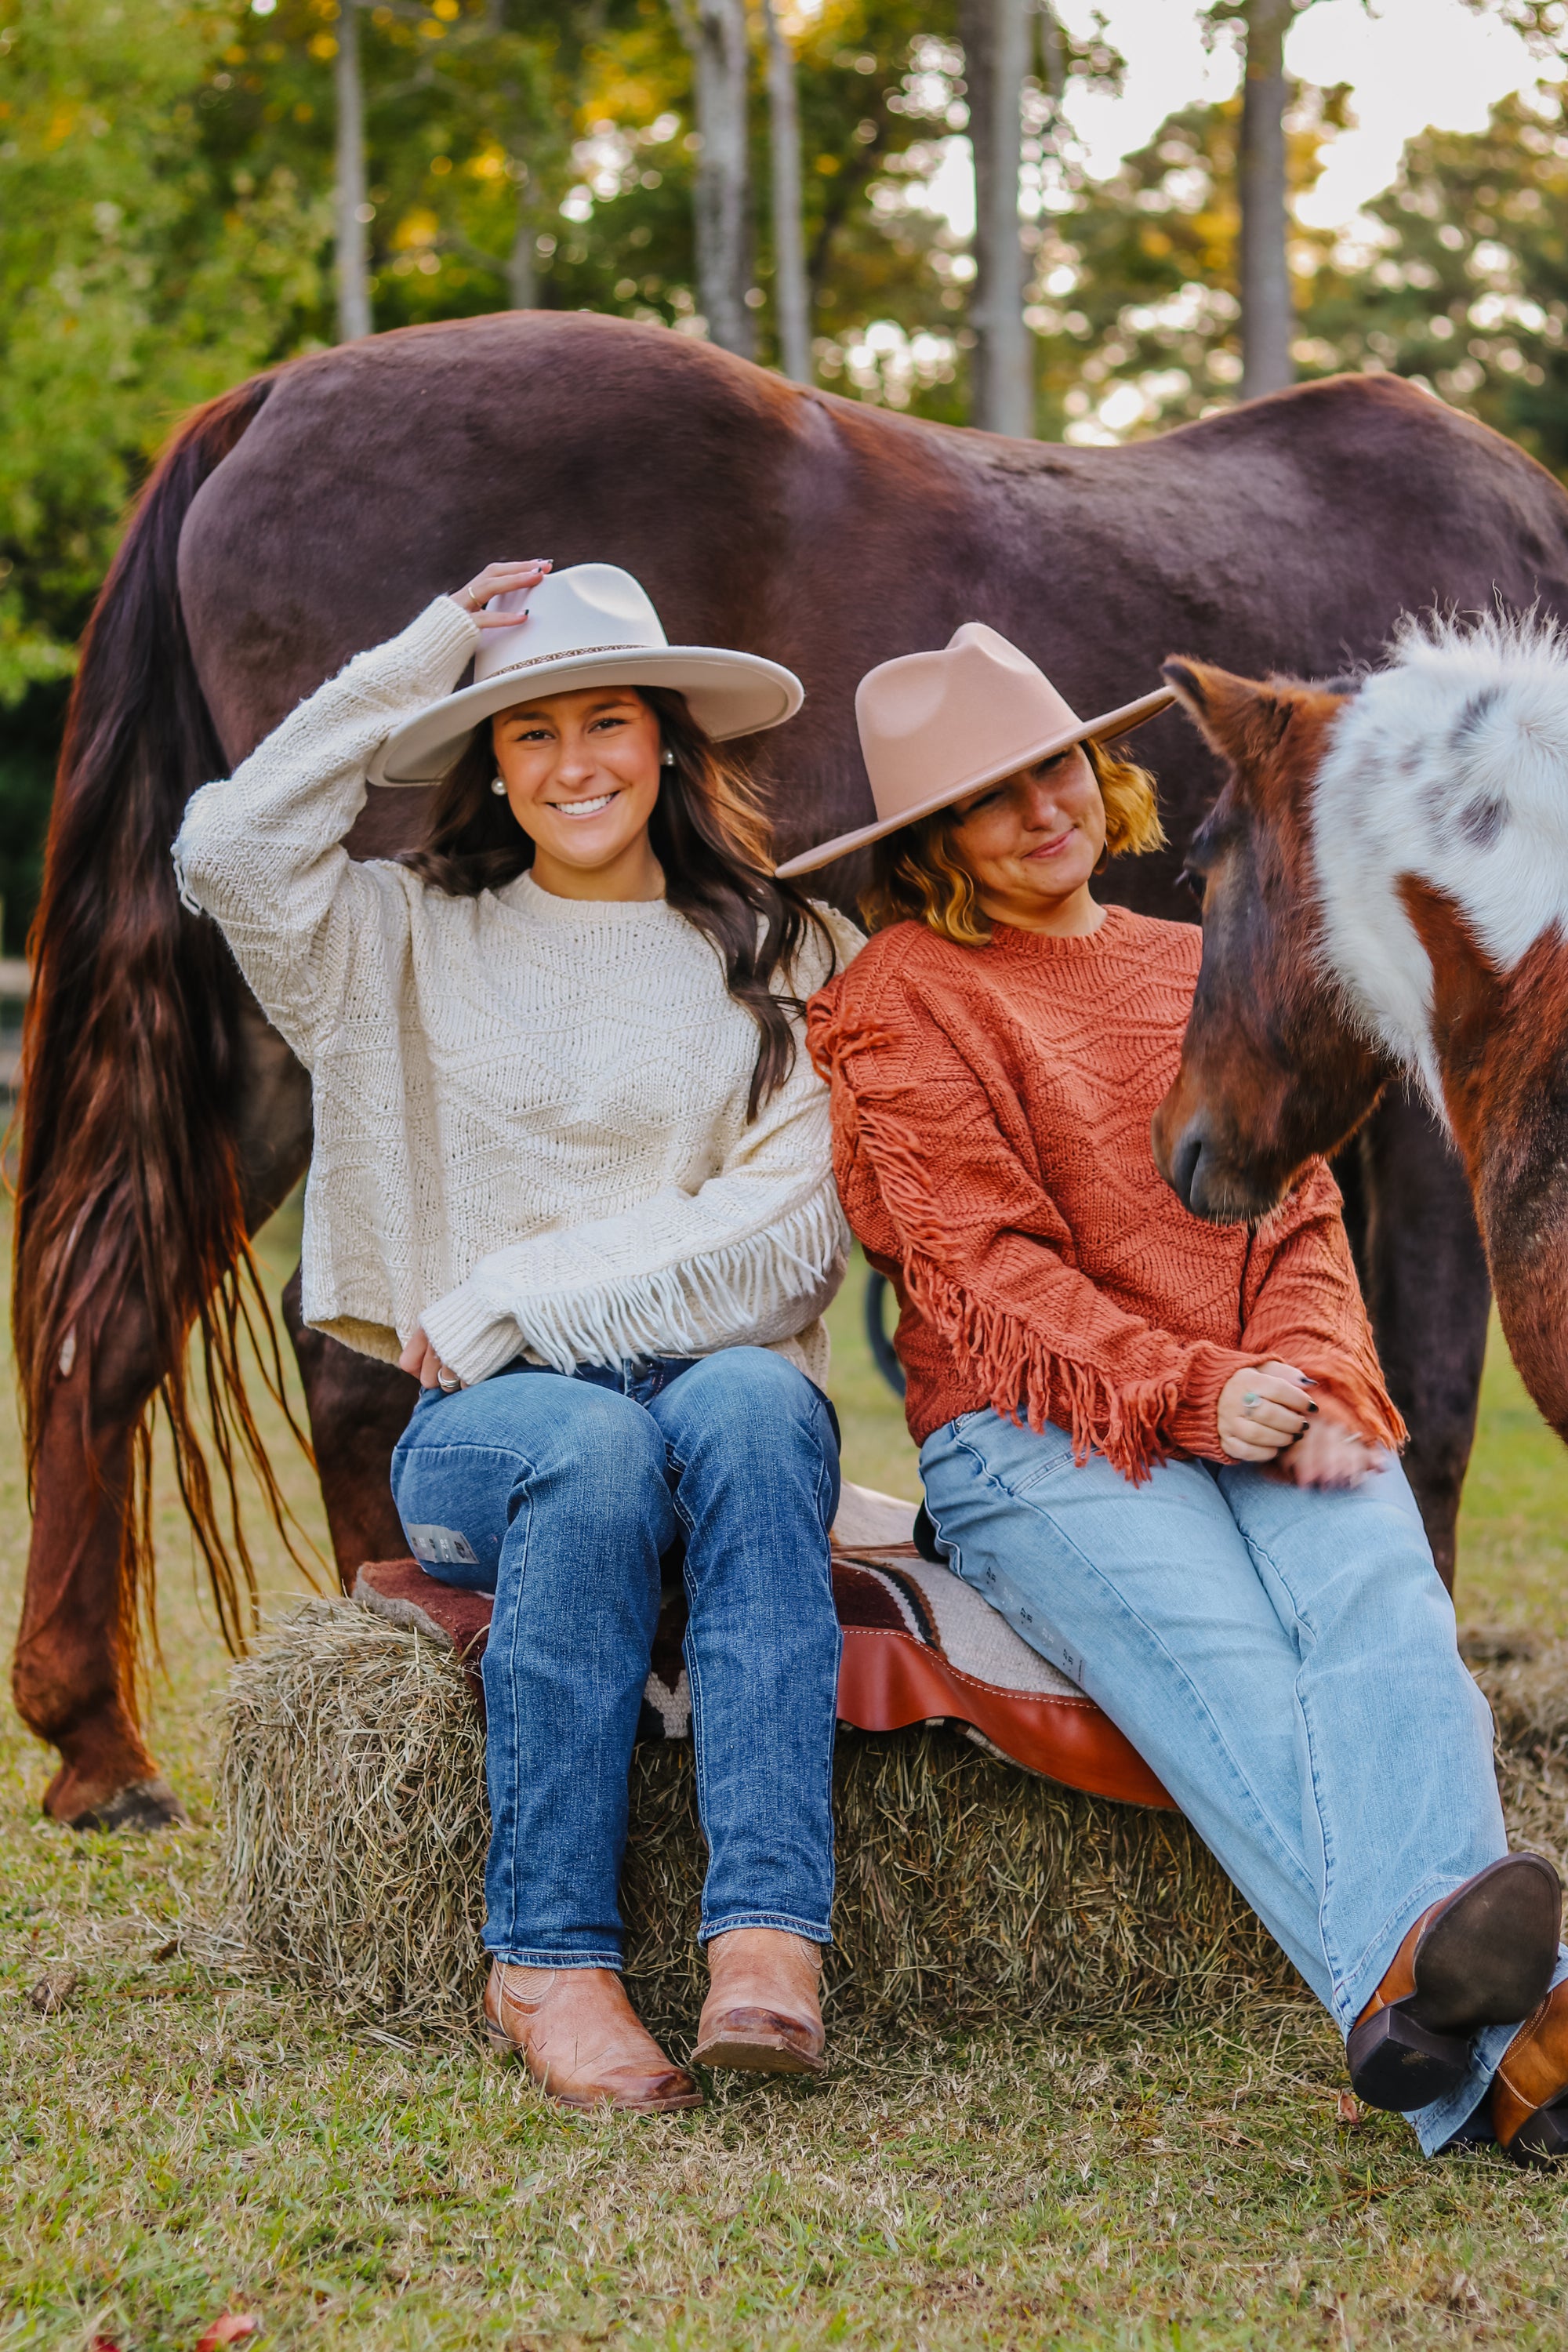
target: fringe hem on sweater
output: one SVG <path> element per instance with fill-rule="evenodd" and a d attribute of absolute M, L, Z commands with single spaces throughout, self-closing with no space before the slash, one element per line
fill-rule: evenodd
<path fill-rule="evenodd" d="M 992 1409 L 1016 1422 L 1022 1413 L 1037 1430 L 1049 1421 L 1068 1429 L 1078 1464 L 1099 1452 L 1133 1485 L 1143 1483 L 1172 1450 L 1162 1425 L 1181 1402 L 1181 1381 L 1169 1373 L 1118 1385 L 1097 1367 L 1053 1349 L 1013 1311 L 979 1301 L 940 1268 L 943 1222 L 925 1172 L 921 1139 L 907 1121 L 891 1114 L 874 1090 L 856 1087 L 843 1066 L 851 1055 L 878 1050 L 887 1034 L 872 1025 L 842 1022 L 826 1004 L 813 1003 L 808 1026 L 809 1049 L 819 1074 L 838 1079 L 853 1110 L 858 1131 L 871 1146 L 879 1189 L 900 1234 L 906 1285 L 913 1303 L 984 1386 Z"/>
<path fill-rule="evenodd" d="M 831 1183 L 777 1222 L 741 1241 L 693 1255 L 651 1274 L 505 1299 L 493 1294 L 488 1299 L 496 1319 L 511 1318 L 525 1346 L 559 1371 L 569 1372 L 578 1365 L 615 1363 L 630 1357 L 709 1355 L 718 1345 L 770 1344 L 790 1338 L 819 1314 L 844 1261 L 845 1225 Z"/>

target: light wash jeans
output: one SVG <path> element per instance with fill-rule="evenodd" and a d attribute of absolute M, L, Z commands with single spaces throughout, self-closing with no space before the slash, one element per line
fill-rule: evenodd
<path fill-rule="evenodd" d="M 1097 1454 L 1075 1467 L 1069 1438 L 1052 1425 L 1038 1433 L 981 1409 L 932 1432 L 920 1455 L 928 1508 L 948 1562 L 1006 1617 L 1024 1639 L 1081 1685 L 1132 1742 L 1346 2035 L 1417 1914 L 1508 1850 L 1493 1765 L 1490 1710 L 1457 1654 L 1454 1612 L 1435 1570 L 1415 1502 L 1396 1460 L 1352 1491 L 1303 1490 L 1249 1467 L 1172 1460 L 1136 1487 Z M 1456 2092 L 1409 2118 L 1426 2154 L 1443 2147 L 1479 2105 L 1514 2028 L 1499 2025 L 1476 2037 L 1470 2074 Z"/>
<path fill-rule="evenodd" d="M 743 1346 L 691 1362 L 668 1360 L 581 1370 L 571 1378 L 519 1365 L 462 1391 L 424 1390 L 392 1460 L 392 1493 L 414 1551 L 440 1580 L 497 1596 L 483 1666 L 492 1832 L 486 1869 L 486 1946 L 497 1958 L 534 1966 L 620 1968 L 623 1940 L 617 1886 L 627 1828 L 628 1768 L 660 1605 L 661 1561 L 682 1538 L 689 1619 L 683 1649 L 691 1694 L 699 1810 L 709 1849 L 700 1938 L 741 1927 L 775 1927 L 826 1944 L 833 1890 L 831 1775 L 841 1639 L 831 1591 L 828 1537 L 840 1487 L 837 1439 L 826 1401 L 803 1374 L 773 1353 Z"/>

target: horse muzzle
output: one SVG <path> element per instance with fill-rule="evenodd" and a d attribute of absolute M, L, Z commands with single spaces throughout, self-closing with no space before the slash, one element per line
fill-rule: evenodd
<path fill-rule="evenodd" d="M 1157 1170 L 1185 1208 L 1205 1221 L 1220 1223 L 1248 1222 L 1267 1213 L 1275 1202 L 1247 1177 L 1215 1135 L 1204 1112 L 1195 1112 L 1177 1126 L 1166 1117 L 1167 1106 L 1163 1104 L 1151 1123 L 1151 1148 Z"/>

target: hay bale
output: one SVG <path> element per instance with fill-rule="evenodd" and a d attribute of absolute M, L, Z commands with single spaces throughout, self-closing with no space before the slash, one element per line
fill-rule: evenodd
<path fill-rule="evenodd" d="M 1292 1969 L 1180 1817 L 1082 1796 L 984 1753 L 954 1732 L 841 1736 L 836 1771 L 839 1889 L 829 1979 L 834 2013 L 875 2023 L 917 2006 L 931 2023 L 976 2022 L 1042 2012 L 1172 2009 L 1300 1990 Z M 227 1701 L 220 1781 L 227 1896 L 234 1927 L 259 1965 L 342 2014 L 452 2028 L 469 2023 L 483 1976 L 481 1873 L 488 1832 L 481 1724 L 451 1650 L 344 1601 L 312 1601 L 235 1671 Z M 706 1977 L 694 1940 L 703 1864 L 689 1743 L 641 1745 L 633 1760 L 631 1828 L 623 1888 L 632 1990 L 651 2021 L 694 2020 Z M 1512 1755 L 1507 1782 L 1535 1828 L 1563 1763 Z"/>

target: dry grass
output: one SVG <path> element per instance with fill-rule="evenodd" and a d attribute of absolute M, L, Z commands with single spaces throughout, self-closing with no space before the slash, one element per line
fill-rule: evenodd
<path fill-rule="evenodd" d="M 132 2352 L 187 2352 L 221 2308 L 258 2311 L 264 2347 L 338 2352 L 736 2352 L 863 2347 L 863 2352 L 1396 2352 L 1501 2346 L 1539 2352 L 1568 2343 L 1568 2190 L 1483 2156 L 1424 2166 L 1395 2119 L 1341 2117 L 1342 2062 L 1332 2030 L 1298 1999 L 1087 2021 L 1038 1999 L 1028 2021 L 931 2032 L 914 1982 L 897 2017 L 837 2025 L 829 2076 L 808 2085 L 716 2085 L 706 2111 L 661 2122 L 565 2119 L 467 2039 L 339 2018 L 250 1967 L 205 1926 L 217 1851 L 210 1801 L 226 1673 L 165 1479 L 159 1498 L 167 1677 L 157 1688 L 156 1746 L 195 1819 L 178 1838 L 77 1837 L 37 1821 L 47 1757 L 0 1709 L 0 2336 L 5 2352 L 83 2352 L 100 2331 Z M 1468 1619 L 1568 1635 L 1568 1456 L 1524 1412 L 1507 1360 L 1491 1360 L 1463 1567 Z M 909 1492 L 909 1447 L 856 1346 L 858 1297 L 837 1312 L 850 1475 Z M 980 1800 L 990 1767 L 956 1744 L 916 1811 L 896 1776 L 885 1792 L 894 1864 L 944 1834 L 943 1810 Z M 0 1413 L 0 1585 L 14 1625 L 26 1527 L 13 1433 Z M 266 1575 L 273 1623 L 302 1597 L 274 1549 Z M 42 1975 L 77 1971 L 66 2006 L 45 2013 L 27 1998 Z M 309 1481 L 279 1447 L 296 1507 L 320 1529 Z M 1518 1699 L 1526 1739 L 1544 1740 L 1550 1706 Z M 294 1262 L 287 1228 L 268 1244 L 274 1283 Z"/>
<path fill-rule="evenodd" d="M 841 1738 L 834 1790 L 840 1881 L 830 1978 L 835 2018 L 882 2025 L 917 2008 L 928 2027 L 954 2027 L 1060 2013 L 1199 2013 L 1300 1995 L 1294 1973 L 1181 1819 L 1081 1796 L 992 1759 L 953 1732 Z M 235 1933 L 262 1967 L 344 2016 L 466 2029 L 482 1977 L 480 1874 L 488 1831 L 481 1731 L 466 1679 L 449 1652 L 350 1602 L 316 1601 L 299 1611 L 231 1680 L 220 1779 L 228 1913 Z M 630 1977 L 644 2013 L 659 2021 L 689 2018 L 700 2002 L 703 1975 L 694 1942 L 703 1863 L 688 1744 L 653 1743 L 637 1750 L 625 1893 Z M 1483 1668 L 1508 1745 L 1500 1758 L 1516 1835 L 1563 1861 L 1568 1795 L 1568 1643 Z"/>

